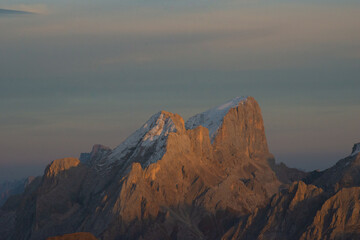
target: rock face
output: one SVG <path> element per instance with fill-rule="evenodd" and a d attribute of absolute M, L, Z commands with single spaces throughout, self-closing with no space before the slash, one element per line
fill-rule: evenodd
<path fill-rule="evenodd" d="M 225 104 L 193 117 L 187 123 L 178 115 L 163 111 L 152 116 L 144 125 L 121 144 L 113 150 L 100 145 L 95 145 L 90 154 L 81 155 L 82 164 L 78 159 L 68 158 L 53 161 L 46 169 L 44 175 L 35 191 L 26 192 L 18 204 L 16 215 L 15 228 L 22 231 L 14 231 L 9 239 L 39 239 L 74 232 L 90 232 L 103 239 L 163 239 L 167 238 L 190 239 L 220 238 L 239 216 L 253 212 L 256 208 L 265 206 L 269 198 L 276 193 L 281 184 L 268 164 L 268 160 L 273 157 L 268 150 L 260 108 L 252 97 L 236 98 Z"/>
<path fill-rule="evenodd" d="M 343 188 L 333 196 L 327 200 L 317 212 L 311 224 L 302 235 L 300 239 L 304 240 L 309 239 L 314 239 L 318 240 L 323 239 L 359 239 L 360 237 L 359 225 L 360 217 L 360 187 L 354 187 L 352 188 Z"/>
<path fill-rule="evenodd" d="M 276 239 L 280 240 L 293 239 L 307 240 L 338 239 L 359 239 L 360 235 L 359 229 L 360 211 L 360 187 L 344 188 L 332 196 L 313 185 L 307 185 L 302 182 L 297 182 L 291 186 L 288 190 L 274 196 L 266 207 L 256 211 L 240 222 L 237 226 L 232 228 L 221 239 Z"/>
<path fill-rule="evenodd" d="M 299 239 L 303 232 L 311 222 L 311 220 L 315 215 L 317 210 L 325 200 L 325 194 L 323 190 L 312 185 L 307 185 L 301 181 L 292 184 L 289 189 L 285 190 L 274 196 L 266 207 L 258 210 L 253 213 L 239 223 L 238 226 L 231 229 L 223 236 L 223 239 L 242 239 L 246 240 L 255 239 L 283 240 L 290 239 Z"/>
<path fill-rule="evenodd" d="M 47 167 L 45 171 L 45 176 L 49 178 L 54 177 L 55 177 L 59 174 L 65 173 L 65 172 L 71 168 L 76 168 L 80 163 L 80 161 L 78 159 L 74 158 L 65 158 L 63 159 L 59 159 L 55 160 L 49 165 Z"/>
<path fill-rule="evenodd" d="M 76 228 L 74 225 L 78 220 L 80 212 L 79 211 L 82 207 L 83 195 L 86 187 L 85 183 L 85 179 L 92 179 L 91 171 L 86 166 L 82 165 L 78 159 L 74 158 L 57 159 L 49 164 L 45 170 L 43 177 L 37 181 L 36 186 L 32 186 L 27 188 L 22 199 L 18 204 L 16 211 L 16 215 L 15 229 L 22 230 L 13 232 L 11 239 L 43 239 L 49 236 L 55 236 L 64 230 L 75 232 Z"/>
<path fill-rule="evenodd" d="M 113 150 L 101 145 L 94 145 L 92 151 L 81 155 L 81 161 L 75 158 L 66 158 L 53 161 L 46 169 L 44 175 L 29 185 L 22 196 L 10 203 L 8 201 L 0 211 L 0 239 L 45 239 L 52 236 L 59 236 L 58 239 L 70 239 L 75 236 L 82 237 L 84 232 L 90 232 L 99 239 L 291 239 L 324 239 L 320 237 L 356 236 L 356 214 L 358 195 L 351 196 L 347 191 L 337 191 L 346 186 L 357 191 L 356 172 L 351 172 L 352 180 L 348 182 L 342 167 L 335 180 L 324 187 L 326 171 L 315 174 L 307 174 L 295 169 L 291 169 L 282 164 L 275 164 L 274 159 L 268 148 L 260 109 L 256 101 L 251 97 L 241 97 L 190 118 L 186 123 L 179 115 L 163 111 L 155 114 L 139 129 Z M 345 163 L 356 167 L 358 155 L 351 155 Z M 335 219 L 339 215 L 352 218 L 340 224 Z M 346 235 L 339 235 L 342 229 L 346 229 Z M 307 182 L 292 182 L 303 178 Z"/>
<path fill-rule="evenodd" d="M 95 163 L 101 159 L 106 157 L 109 152 L 110 154 L 111 150 L 109 147 L 99 144 L 95 144 L 93 147 L 91 152 L 89 153 L 81 153 L 80 156 L 79 160 L 83 163 L 91 166 Z"/>
<path fill-rule="evenodd" d="M 226 113 L 213 138 L 212 145 L 209 130 L 201 125 L 197 126 L 192 125 L 193 129 L 186 129 L 183 119 L 179 115 L 162 112 L 147 123 L 136 133 L 124 142 L 131 148 L 125 148 L 124 144 L 120 145 L 108 156 L 112 164 L 121 161 L 118 167 L 121 172 L 128 172 L 119 186 L 120 192 L 116 197 L 112 212 L 121 218 L 111 223 L 109 228 L 102 233 L 102 237 L 109 239 L 125 238 L 136 239 L 140 237 L 147 239 L 162 239 L 176 236 L 180 239 L 201 239 L 210 237 L 215 238 L 221 236 L 228 225 L 237 215 L 252 212 L 256 207 L 264 205 L 269 197 L 276 193 L 280 183 L 267 163 L 267 159 L 272 157 L 267 148 L 260 110 L 253 97 L 241 101 Z M 114 231 L 119 226 L 124 226 L 124 232 L 118 230 Z M 150 127 L 145 134 L 140 130 L 146 127 Z M 104 166 L 107 160 L 103 162 Z"/>
<path fill-rule="evenodd" d="M 23 195 L 16 195 L 10 196 L 8 200 L 5 203 L 0 209 L 0 239 L 15 239 L 14 236 L 16 232 L 23 230 L 27 231 L 26 228 L 19 227 L 19 222 L 26 221 L 30 220 L 25 218 L 28 217 L 27 212 L 31 210 L 32 206 L 27 204 L 23 204 L 31 197 L 38 188 L 41 181 L 41 177 L 37 177 L 30 182 L 27 186 Z"/>
<path fill-rule="evenodd" d="M 295 239 L 305 240 L 336 239 L 360 239 L 360 198 L 359 164 L 360 154 L 357 153 L 341 160 L 337 164 L 330 168 L 321 172 L 313 172 L 304 178 L 311 185 L 300 181 L 292 184 L 289 189 L 282 190 L 282 192 L 275 195 L 265 208 L 260 208 L 241 220 L 224 235 L 223 239 Z"/>
<path fill-rule="evenodd" d="M 0 184 L 0 207 L 4 204 L 9 197 L 13 195 L 22 194 L 27 186 L 36 178 L 31 176 L 20 180 L 10 181 L 12 182 L 6 181 Z"/>

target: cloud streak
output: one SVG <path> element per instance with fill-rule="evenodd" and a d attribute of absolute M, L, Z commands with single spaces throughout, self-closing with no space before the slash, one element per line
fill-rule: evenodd
<path fill-rule="evenodd" d="M 34 51 L 38 48 L 36 55 L 53 53 L 69 59 L 61 63 L 78 69 L 95 67 L 128 66 L 139 64 L 155 64 L 159 66 L 167 66 L 181 63 L 182 67 L 193 68 L 211 67 L 218 69 L 267 69 L 305 66 L 310 67 L 327 59 L 347 59 L 358 55 L 360 44 L 360 33 L 357 29 L 356 23 L 360 12 L 360 8 L 325 6 L 320 7 L 296 6 L 285 5 L 276 7 L 240 9 L 213 9 L 205 11 L 185 12 L 171 14 L 158 10 L 150 9 L 139 9 L 107 15 L 78 15 L 60 19 L 53 17 L 49 17 L 35 24 L 25 24 L 8 29 L 9 34 L 3 36 L 12 42 L 11 36 L 25 35 L 28 40 L 25 44 L 44 41 L 47 43 L 37 46 L 33 46 Z M 60 52 L 55 51 L 59 47 L 65 48 Z M 44 47 L 49 50 L 44 53 Z M 74 51 L 80 53 L 75 55 Z"/>
<path fill-rule="evenodd" d="M 49 10 L 46 4 L 18 4 L 16 5 L 12 5 L 4 7 L 0 9 L 0 13 L 7 14 L 13 13 L 14 14 L 23 14 L 27 13 L 38 14 L 49 14 Z"/>
<path fill-rule="evenodd" d="M 31 12 L 24 11 L 14 10 L 8 9 L 4 9 L 0 8 L 0 15 L 13 15 L 22 14 L 20 15 L 27 14 L 31 14 Z"/>

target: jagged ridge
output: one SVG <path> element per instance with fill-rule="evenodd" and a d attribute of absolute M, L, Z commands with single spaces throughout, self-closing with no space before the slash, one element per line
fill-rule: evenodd
<path fill-rule="evenodd" d="M 273 158 L 268 149 L 260 108 L 253 97 L 235 99 L 202 115 L 216 118 L 205 117 L 199 121 L 192 121 L 200 117 L 192 118 L 190 126 L 186 128 L 184 121 L 179 115 L 162 111 L 154 115 L 138 130 L 113 150 L 97 145 L 90 154 L 85 156 L 84 165 L 78 160 L 57 160 L 50 165 L 38 185 L 34 186 L 34 190 L 25 193 L 17 210 L 15 225 L 8 225 L 20 231 L 7 230 L 12 233 L 10 239 L 43 239 L 49 236 L 60 235 L 71 232 L 90 232 L 103 239 L 166 239 L 170 238 L 185 239 L 219 239 L 233 224 L 239 218 L 252 213 L 258 208 L 266 207 L 268 201 L 278 190 L 281 183 L 269 165 L 269 159 Z M 209 133 L 215 128 L 214 134 Z"/>

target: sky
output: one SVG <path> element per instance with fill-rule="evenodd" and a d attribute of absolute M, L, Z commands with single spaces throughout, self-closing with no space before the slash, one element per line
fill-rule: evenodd
<path fill-rule="evenodd" d="M 81 152 L 89 152 L 93 144 L 100 143 L 114 148 L 140 126 L 154 113 L 164 110 L 180 114 L 185 120 L 196 113 L 204 111 L 238 96 L 253 96 L 259 103 L 262 110 L 269 147 L 277 160 L 304 170 L 324 169 L 350 154 L 352 145 L 360 140 L 360 2 L 353 0 L 336 1 L 332 0 L 299 1 L 295 0 L 129 0 L 79 1 L 31 0 L 0 0 L 0 9 L 17 10 L 11 14 L 0 10 L 0 153 L 0 181 L 42 174 L 45 166 L 55 159 L 66 157 L 78 157 Z"/>

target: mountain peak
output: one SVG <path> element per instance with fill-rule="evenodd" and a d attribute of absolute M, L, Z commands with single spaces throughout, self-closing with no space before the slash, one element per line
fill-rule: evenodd
<path fill-rule="evenodd" d="M 95 161 L 100 158 L 104 157 L 107 153 L 111 152 L 112 149 L 108 147 L 101 144 L 94 144 L 92 148 L 91 152 L 89 152 L 81 153 L 79 158 L 80 162 L 81 162 L 85 164 L 92 165 L 92 162 Z"/>
<path fill-rule="evenodd" d="M 353 145 L 351 156 L 353 156 L 359 153 L 360 153 L 360 142 L 355 144 L 354 143 L 354 147 Z"/>
<path fill-rule="evenodd" d="M 252 97 L 236 97 L 231 100 L 223 104 L 216 107 L 210 109 L 202 113 L 196 115 L 188 119 L 185 125 L 187 129 L 193 129 L 201 125 L 209 129 L 209 134 L 212 142 L 214 140 L 218 130 L 220 127 L 223 121 L 223 119 L 229 111 L 230 109 L 235 108 L 241 104 L 242 104 Z"/>
<path fill-rule="evenodd" d="M 181 116 L 165 111 L 159 111 L 159 112 L 150 117 L 150 119 L 140 128 L 131 135 L 122 143 L 112 151 L 106 161 L 108 163 L 118 162 L 120 160 L 124 160 L 128 163 L 136 161 L 140 162 L 144 167 L 155 162 L 161 158 L 165 152 L 168 135 L 173 132 L 181 132 L 185 130 L 184 121 Z M 100 167 L 105 163 L 100 163 L 99 166 Z M 129 166 L 129 164 L 125 164 L 125 166 Z"/>
<path fill-rule="evenodd" d="M 162 136 L 166 136 L 171 132 L 175 132 L 180 129 L 181 129 L 183 124 L 184 124 L 182 119 L 179 115 L 175 114 L 165 111 L 160 111 L 154 115 L 145 123 L 141 129 L 146 131 L 146 133 L 143 138 L 144 143 L 150 143 L 155 140 Z"/>
<path fill-rule="evenodd" d="M 68 158 L 58 159 L 53 161 L 52 163 L 48 165 L 45 171 L 45 175 L 48 177 L 52 177 L 55 176 L 61 172 L 69 169 L 73 167 L 77 167 L 80 163 L 79 159 L 70 157 Z"/>
<path fill-rule="evenodd" d="M 94 154 L 95 154 L 100 151 L 105 150 L 110 150 L 112 149 L 104 145 L 100 144 L 94 144 L 92 148 L 92 149 L 91 153 Z"/>

